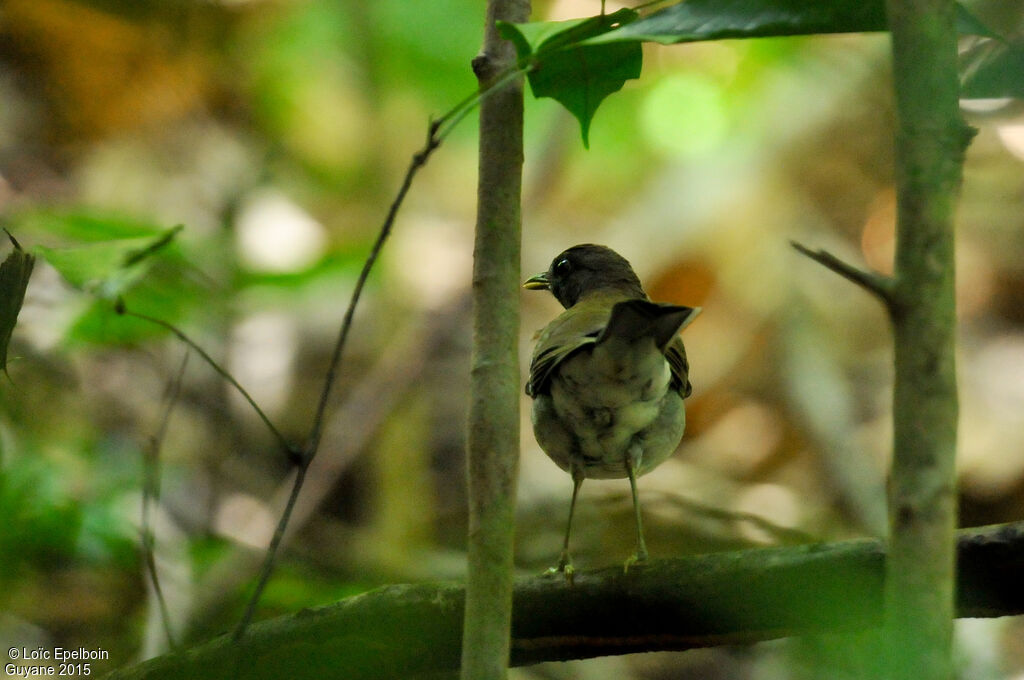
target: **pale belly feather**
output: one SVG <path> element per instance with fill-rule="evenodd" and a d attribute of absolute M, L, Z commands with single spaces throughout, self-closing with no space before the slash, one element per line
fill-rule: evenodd
<path fill-rule="evenodd" d="M 542 446 L 559 466 L 569 471 L 576 467 L 588 478 L 621 478 L 627 476 L 625 462 L 631 448 L 640 451 L 639 474 L 649 471 L 674 452 L 683 432 L 682 397 L 670 386 L 671 374 L 669 364 L 659 351 L 647 351 L 640 355 L 623 353 L 622 347 L 609 351 L 600 346 L 571 357 L 559 365 L 559 378 L 552 381 L 550 393 L 535 401 L 533 411 L 535 431 Z"/>

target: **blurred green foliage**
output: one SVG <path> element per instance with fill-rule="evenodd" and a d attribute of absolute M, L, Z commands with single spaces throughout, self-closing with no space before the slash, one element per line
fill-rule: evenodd
<path fill-rule="evenodd" d="M 473 0 L 351 2 L 327 0 L 6 0 L 0 38 L 0 212 L 27 251 L 96 253 L 95 245 L 142 238 L 128 249 L 110 245 L 114 265 L 173 225 L 185 225 L 174 241 L 145 259 L 146 273 L 118 291 L 129 308 L 177 324 L 233 372 L 291 438 L 302 441 L 346 299 L 411 153 L 422 145 L 428 123 L 477 88 L 469 64 L 480 44 L 482 4 Z M 706 308 L 686 336 L 695 387 L 682 449 L 643 484 L 652 554 L 659 556 L 875 532 L 884 491 L 890 357 L 884 317 L 873 302 L 788 251 L 789 238 L 827 247 L 884 271 L 892 241 L 891 115 L 885 35 L 853 35 L 642 46 L 645 73 L 603 102 L 583 151 L 575 123 L 552 101 L 527 102 L 523 271 L 539 271 L 561 249 L 576 242 L 604 242 L 630 257 L 653 298 Z M 311 472 L 301 513 L 259 616 L 320 604 L 386 582 L 461 577 L 464 534 L 463 432 L 470 327 L 463 296 L 470 283 L 476 156 L 472 118 L 454 132 L 417 180 L 369 287 L 346 353 L 320 468 Z M 47 644 L 112 644 L 118 665 L 161 650 L 162 639 L 137 542 L 142 461 L 163 414 L 165 392 L 185 350 L 160 327 L 116 315 L 113 302 L 73 289 L 50 263 L 38 262 L 10 345 L 9 379 L 0 378 L 0 538 L 5 617 L 33 627 Z M 257 420 L 200 361 L 191 361 L 160 454 L 162 493 L 153 513 L 158 569 L 182 638 L 217 634 L 235 623 L 289 480 L 289 464 Z M 967 523 L 994 522 L 1024 513 L 1024 397 L 1018 371 L 1024 338 L 1019 110 L 1013 102 L 996 103 L 970 120 L 982 129 L 969 155 L 961 216 L 964 435 L 961 507 Z M 726 669 L 759 677 L 841 677 L 855 645 L 810 643 L 595 662 L 547 672 L 646 677 L 713 677 Z M 531 574 L 551 564 L 557 552 L 570 483 L 525 436 L 517 565 Z M 580 500 L 580 568 L 621 561 L 631 548 L 629 488 L 595 483 Z M 1013 42 L 1022 31 L 1020 2 L 965 2 L 979 23 Z M 1006 670 L 971 677 L 1006 677 L 1024 667 L 998 641 L 1019 632 L 1019 622 L 1004 622 L 983 636 L 996 650 L 971 649 L 971 659 L 1002 657 Z M 537 21 L 565 21 L 597 12 L 599 2 L 535 2 Z M 557 310 L 553 300 L 525 295 L 522 349 Z M 965 40 L 983 62 L 998 40 L 982 35 Z"/>
<path fill-rule="evenodd" d="M 17 464 L 5 464 L 0 476 L 0 511 L 7 520 L 0 531 L 0 549 L 7 558 L 2 563 L 2 576 L 9 582 L 27 568 L 38 568 L 45 565 L 55 568 L 70 561 L 76 554 L 80 529 L 83 521 L 82 510 L 73 499 L 56 487 L 62 472 L 57 467 L 42 460 L 35 462 L 21 462 Z"/>

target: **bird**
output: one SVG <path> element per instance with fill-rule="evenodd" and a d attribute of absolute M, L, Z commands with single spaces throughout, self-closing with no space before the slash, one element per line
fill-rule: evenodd
<path fill-rule="evenodd" d="M 525 280 L 524 289 L 550 291 L 566 310 L 540 331 L 532 356 L 526 392 L 532 399 L 532 423 L 537 442 L 554 463 L 571 475 L 573 488 L 563 546 L 557 566 L 548 571 L 562 572 L 571 584 L 574 573 L 569 547 L 575 503 L 584 479 L 630 479 L 637 538 L 636 552 L 625 562 L 624 569 L 646 562 L 649 555 L 644 538 L 636 479 L 662 463 L 676 450 L 685 429 L 684 399 L 692 393 L 688 362 L 680 333 L 699 313 L 701 308 L 651 302 L 629 262 L 613 250 L 603 245 L 579 244 L 555 256 L 547 270 Z"/>

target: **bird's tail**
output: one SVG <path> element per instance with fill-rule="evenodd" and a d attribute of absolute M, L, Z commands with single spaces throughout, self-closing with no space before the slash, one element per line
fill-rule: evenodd
<path fill-rule="evenodd" d="M 659 350 L 663 351 L 670 341 L 699 314 L 702 309 L 654 302 L 641 299 L 634 299 L 617 303 L 613 308 L 609 322 L 597 340 L 598 345 L 607 340 L 615 339 L 631 343 L 646 337 L 652 337 Z"/>

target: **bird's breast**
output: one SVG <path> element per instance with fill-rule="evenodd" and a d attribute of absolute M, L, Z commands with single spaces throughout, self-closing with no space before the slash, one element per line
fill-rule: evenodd
<path fill-rule="evenodd" d="M 640 473 L 652 468 L 673 452 L 682 434 L 683 420 L 681 397 L 670 387 L 671 373 L 668 361 L 652 345 L 649 351 L 638 353 L 609 352 L 599 345 L 577 353 L 560 364 L 551 382 L 550 395 L 534 402 L 534 424 L 538 439 L 549 456 L 563 468 L 581 467 L 585 476 L 595 478 L 618 478 L 626 476 L 625 460 L 631 446 L 643 446 Z"/>

